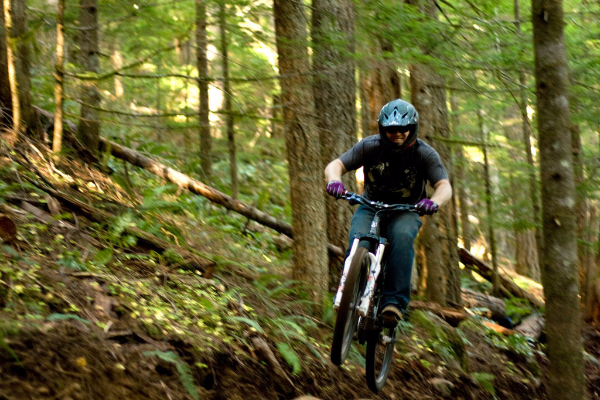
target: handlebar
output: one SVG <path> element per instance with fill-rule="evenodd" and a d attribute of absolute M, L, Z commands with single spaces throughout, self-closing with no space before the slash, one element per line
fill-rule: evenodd
<path fill-rule="evenodd" d="M 416 205 L 404 204 L 387 204 L 382 202 L 369 200 L 355 193 L 344 190 L 339 198 L 349 201 L 352 204 L 362 204 L 370 207 L 378 211 L 407 211 L 418 212 Z"/>

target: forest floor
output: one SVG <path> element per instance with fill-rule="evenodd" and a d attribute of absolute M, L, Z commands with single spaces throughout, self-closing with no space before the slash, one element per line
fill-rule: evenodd
<path fill-rule="evenodd" d="M 11 221 L 0 224 L 4 240 L 0 252 L 0 399 L 292 399 L 303 395 L 324 399 L 495 399 L 544 399 L 548 363 L 544 343 L 534 343 L 519 335 L 504 336 L 484 326 L 481 318 L 472 318 L 453 328 L 428 312 L 414 311 L 403 324 L 393 367 L 385 389 L 377 396 L 368 391 L 364 375 L 364 349 L 353 347 L 348 362 L 340 368 L 328 361 L 333 319 L 330 309 L 315 317 L 307 312 L 311 305 L 302 296 L 302 286 L 288 278 L 291 258 L 273 233 L 188 194 L 146 177 L 143 187 L 73 161 L 62 160 L 53 166 L 42 153 L 5 153 L 0 156 L 0 212 Z M 127 229 L 134 226 L 214 261 L 215 271 L 193 269 L 176 251 L 161 251 L 147 246 Z M 592 398 L 600 398 L 600 331 L 585 326 L 587 388 Z M 114 216 L 109 221 L 94 221 L 78 207 L 70 206 L 39 188 L 50 186 Z M 15 223 L 16 233 L 11 233 L 11 222 Z"/>

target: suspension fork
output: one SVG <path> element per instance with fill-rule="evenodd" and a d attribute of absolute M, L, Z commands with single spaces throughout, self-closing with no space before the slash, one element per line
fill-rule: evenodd
<path fill-rule="evenodd" d="M 381 262 L 386 244 L 380 242 L 378 246 L 375 255 L 369 252 L 368 254 L 371 261 L 368 279 L 362 296 L 359 304 L 358 311 L 359 316 L 365 317 L 366 316 L 375 291 L 375 284 L 381 271 Z"/>
<path fill-rule="evenodd" d="M 341 302 L 342 294 L 347 276 L 350 266 L 350 265 L 359 245 L 360 240 L 358 238 L 354 238 L 349 256 L 345 260 L 342 274 L 338 288 L 337 292 L 334 298 L 334 311 L 338 310 Z"/>

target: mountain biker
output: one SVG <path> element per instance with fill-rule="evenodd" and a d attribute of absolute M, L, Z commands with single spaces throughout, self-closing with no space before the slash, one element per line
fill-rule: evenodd
<path fill-rule="evenodd" d="M 424 142 L 417 138 L 419 118 L 414 105 L 397 98 L 383 106 L 378 117 L 379 135 L 370 136 L 362 140 L 338 158 L 329 163 L 325 169 L 326 187 L 327 193 L 337 198 L 341 196 L 345 189 L 340 177 L 349 171 L 364 167 L 364 196 L 370 200 L 391 204 L 416 204 L 419 213 L 430 215 L 451 198 L 452 190 L 447 173 L 437 152 Z M 381 234 L 390 242 L 384 258 L 387 266 L 382 303 L 382 319 L 386 325 L 395 325 L 401 319 L 410 299 L 411 273 L 414 255 L 414 241 L 422 223 L 417 213 L 407 211 L 390 215 L 381 221 Z M 375 212 L 370 208 L 361 204 L 353 215 L 349 237 L 351 245 L 356 232 L 368 233 Z M 425 188 L 428 180 L 435 190 L 431 198 L 426 198 Z"/>

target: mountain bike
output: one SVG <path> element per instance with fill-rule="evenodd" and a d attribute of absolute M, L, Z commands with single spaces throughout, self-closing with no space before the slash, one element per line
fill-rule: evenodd
<path fill-rule="evenodd" d="M 382 389 L 389 373 L 394 351 L 398 326 L 385 326 L 381 318 L 380 309 L 383 292 L 383 283 L 385 279 L 385 266 L 382 262 L 387 240 L 380 235 L 381 214 L 393 212 L 417 212 L 416 206 L 404 204 L 387 205 L 381 202 L 374 202 L 354 193 L 344 191 L 340 198 L 347 200 L 352 204 L 362 204 L 372 208 L 375 212 L 369 233 L 356 233 L 349 254 L 345 261 L 339 287 L 334 298 L 334 309 L 337 313 L 331 352 L 331 359 L 334 364 L 341 365 L 348 355 L 355 333 L 360 344 L 366 344 L 366 375 L 368 387 L 376 394 Z M 368 249 L 360 243 L 368 242 Z"/>

